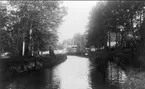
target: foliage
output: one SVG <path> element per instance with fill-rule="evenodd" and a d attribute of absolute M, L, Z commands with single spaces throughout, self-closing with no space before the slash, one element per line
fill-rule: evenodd
<path fill-rule="evenodd" d="M 111 49 L 116 50 L 120 48 L 122 49 L 128 47 L 131 51 L 128 53 L 131 54 L 131 57 L 127 59 L 141 63 L 139 64 L 141 65 L 136 65 L 136 67 L 141 67 L 145 68 L 145 55 L 144 57 L 145 51 L 144 52 L 145 46 L 145 33 L 144 29 L 145 19 L 144 21 L 145 2 L 136 0 L 134 1 L 120 0 L 116 0 L 118 1 L 105 1 L 106 3 L 104 4 L 101 2 L 93 8 L 91 13 L 90 14 L 87 33 L 88 33 L 87 38 L 87 44 L 89 47 L 94 46 L 98 48 L 103 47 L 103 46 L 106 47 L 108 42 L 111 43 L 112 39 L 116 38 L 115 39 L 116 47 Z M 111 35 L 115 33 L 115 37 L 114 35 Z M 126 55 L 122 55 L 123 57 Z M 117 51 L 118 53 L 120 52 L 118 51 Z"/>
<path fill-rule="evenodd" d="M 120 89 L 144 89 L 145 88 L 144 84 L 145 82 L 145 78 L 144 80 L 145 75 L 144 72 L 138 72 L 134 70 L 130 70 L 127 75 L 128 76 L 125 82 L 126 83 L 124 83 L 120 85 Z"/>
<path fill-rule="evenodd" d="M 79 33 L 75 34 L 73 38 L 74 44 L 75 45 L 77 45 L 77 51 L 80 52 L 84 52 L 85 51 L 86 43 L 86 38 L 85 34 L 82 34 Z"/>
<path fill-rule="evenodd" d="M 87 45 L 90 46 L 95 45 L 93 46 L 99 47 L 106 44 L 104 44 L 104 40 L 105 42 L 106 40 L 105 36 L 106 38 L 106 32 L 103 31 L 106 31 L 104 27 L 104 20 L 103 16 L 104 6 L 102 3 L 98 3 L 100 4 L 96 5 L 96 8 L 95 6 L 90 14 L 89 21 L 89 23 L 87 27 L 88 29 L 87 34 L 88 32 L 87 41 L 88 39 Z"/>
<path fill-rule="evenodd" d="M 139 39 L 140 41 L 141 35 L 139 29 L 140 29 L 143 22 L 143 16 L 145 3 L 140 1 L 134 0 L 136 1 L 117 0 L 119 1 L 105 1 L 105 4 L 104 4 L 101 2 L 95 6 L 90 14 L 89 22 L 87 28 L 88 26 L 88 39 L 87 37 L 88 42 L 88 46 L 93 46 L 93 45 L 97 47 L 107 46 L 106 43 L 107 43 L 107 39 L 109 39 L 110 35 L 108 34 L 112 33 L 116 33 L 115 40 L 116 38 L 116 42 L 120 47 L 120 45 L 123 46 L 123 45 L 126 46 L 127 44 L 132 45 L 129 43 L 133 43 L 135 47 L 135 43 L 137 43 Z"/>
<path fill-rule="evenodd" d="M 73 38 L 67 39 L 65 40 L 61 43 L 62 47 L 62 48 L 66 48 L 67 50 L 67 51 L 71 52 L 71 50 L 74 50 L 74 53 L 76 50 L 77 53 L 81 53 L 85 52 L 86 44 L 87 40 L 86 39 L 86 34 L 84 34 L 76 33 Z"/>
<path fill-rule="evenodd" d="M 9 42 L 11 46 L 13 45 L 18 51 L 18 53 L 21 53 L 22 49 L 22 42 L 25 41 L 26 45 L 26 49 L 24 50 L 31 51 L 29 50 L 37 51 L 41 51 L 48 50 L 49 46 L 55 46 L 58 37 L 57 34 L 57 29 L 61 23 L 62 21 L 63 16 L 65 16 L 66 12 L 65 8 L 61 6 L 61 2 L 57 1 L 48 1 L 44 0 L 38 1 L 28 1 L 30 0 L 25 1 L 11 0 L 9 1 L 9 5 L 13 8 L 12 10 L 6 9 L 7 13 L 7 20 L 6 22 L 2 21 L 4 25 L 3 28 L 5 28 L 5 34 L 9 34 L 10 38 L 11 41 L 6 41 Z M 8 46 L 10 45 L 6 45 L 4 46 Z M 0 43 L 3 44 L 3 42 Z"/>
<path fill-rule="evenodd" d="M 119 36 L 121 39 L 122 40 L 116 40 L 117 43 L 124 44 L 126 45 L 128 40 L 128 34 L 132 35 L 133 39 L 132 39 L 136 44 L 136 40 L 138 40 L 140 35 L 139 34 L 139 29 L 143 21 L 143 9 L 145 5 L 145 3 L 140 1 L 133 1 L 120 0 L 116 1 L 106 1 L 106 4 L 104 4 L 101 2 L 92 9 L 92 13 L 90 13 L 90 17 L 88 25 L 88 45 L 95 45 L 96 47 L 105 46 L 104 42 L 105 43 L 107 43 L 107 41 L 106 39 L 110 37 L 106 35 L 110 33 L 122 34 L 121 35 L 121 37 Z M 116 39 L 118 39 L 118 36 L 116 36 Z M 100 43 L 100 46 L 96 46 L 99 45 Z"/>

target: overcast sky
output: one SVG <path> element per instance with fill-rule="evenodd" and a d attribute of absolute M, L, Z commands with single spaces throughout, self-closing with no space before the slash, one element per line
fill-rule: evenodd
<path fill-rule="evenodd" d="M 60 42 L 64 40 L 65 39 L 71 38 L 73 37 L 75 33 L 84 33 L 86 29 L 87 28 L 85 28 L 87 24 L 88 18 L 89 13 L 94 5 L 96 5 L 97 1 L 63 1 L 64 3 L 64 7 L 65 5 L 68 9 L 66 10 L 68 11 L 66 16 L 64 17 L 64 21 L 58 30 L 59 34 L 59 38 Z M 1 1 L 4 3 L 5 3 L 5 1 Z"/>
<path fill-rule="evenodd" d="M 86 27 L 88 19 L 88 16 L 91 9 L 96 3 L 98 1 L 64 1 L 64 5 L 68 8 L 68 13 L 64 18 L 65 21 L 62 24 L 59 29 L 59 35 L 60 41 L 64 40 L 65 39 L 71 38 L 75 35 L 73 34 L 80 32 L 78 33 L 82 33 L 86 30 L 85 26 Z"/>

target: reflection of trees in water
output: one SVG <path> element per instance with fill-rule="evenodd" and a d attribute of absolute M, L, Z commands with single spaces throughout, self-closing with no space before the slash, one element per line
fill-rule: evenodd
<path fill-rule="evenodd" d="M 125 82 L 126 76 L 125 72 L 116 64 L 114 63 L 108 62 L 108 75 L 107 73 L 108 77 L 107 79 L 110 84 L 123 83 Z"/>
<path fill-rule="evenodd" d="M 99 87 L 99 89 L 104 89 L 105 87 L 105 89 L 109 88 L 110 83 L 111 85 L 116 84 L 124 83 L 126 78 L 126 74 L 125 73 L 121 68 L 121 67 L 114 63 L 111 63 L 106 61 L 107 63 L 107 64 L 102 62 L 102 64 L 98 64 L 98 65 L 95 63 L 91 65 L 91 72 L 90 76 L 92 88 L 95 89 Z"/>
<path fill-rule="evenodd" d="M 8 85 L 6 89 L 16 89 L 16 84 L 14 83 L 10 83 L 12 84 Z"/>
<path fill-rule="evenodd" d="M 99 62 L 92 62 L 92 64 L 90 66 L 90 82 L 91 80 L 90 84 L 92 88 L 93 89 L 109 89 L 109 87 L 105 81 L 105 76 L 104 78 L 105 74 L 104 76 L 105 71 L 104 73 L 104 68 L 101 66 L 105 66 L 102 64 L 95 64 Z"/>
<path fill-rule="evenodd" d="M 52 89 L 51 86 L 51 76 L 52 74 L 51 70 L 47 69 L 49 70 L 42 71 L 32 72 L 29 74 L 24 73 L 26 74 L 20 74 L 17 76 L 11 77 L 13 78 L 7 78 L 6 76 L 5 81 L 0 81 L 0 84 L 3 86 L 0 86 L 0 89 Z M 2 75 L 1 77 L 3 77 Z"/>
<path fill-rule="evenodd" d="M 41 68 L 42 68 L 42 63 L 37 61 L 28 61 L 30 62 L 26 62 L 22 63 L 24 62 L 20 63 L 11 64 L 13 63 L 9 64 L 11 65 L 6 65 L 7 71 L 11 71 L 19 73 L 27 71 L 28 72 L 29 71 L 30 73 L 30 70 L 37 70 Z"/>

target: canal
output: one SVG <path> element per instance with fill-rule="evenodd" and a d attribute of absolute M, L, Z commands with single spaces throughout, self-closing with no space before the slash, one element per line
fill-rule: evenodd
<path fill-rule="evenodd" d="M 8 77 L 6 76 L 7 74 L 0 73 L 0 89 L 109 89 L 109 86 L 103 82 L 103 77 L 96 69 L 89 60 L 90 59 L 76 56 L 68 56 L 68 59 L 64 62 L 58 65 L 51 69 L 47 69 L 39 71 L 35 71 L 28 73 L 22 73 L 14 76 Z"/>

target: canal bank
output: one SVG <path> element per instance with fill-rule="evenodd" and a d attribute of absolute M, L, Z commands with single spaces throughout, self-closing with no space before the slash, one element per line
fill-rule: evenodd
<path fill-rule="evenodd" d="M 33 56 L 25 57 L 15 57 L 3 59 L 0 60 L 0 71 L 4 72 L 8 72 L 12 73 L 14 72 L 18 73 L 25 72 L 30 72 L 34 70 L 42 70 L 47 68 L 51 68 L 63 62 L 67 59 L 67 55 L 65 54 L 58 54 L 54 56 L 45 55 L 37 57 L 31 57 Z"/>
<path fill-rule="evenodd" d="M 73 56 L 77 56 L 82 57 L 89 58 L 89 55 L 87 55 L 84 53 L 67 53 L 67 55 Z"/>
<path fill-rule="evenodd" d="M 29 73 L 23 74 L 19 74 L 18 76 L 10 77 L 12 78 L 4 77 L 4 74 L 0 73 L 0 78 L 4 78 L 4 81 L 0 79 L 0 88 L 3 89 L 113 89 L 108 86 L 108 85 L 103 83 L 102 81 L 102 77 L 100 73 L 98 73 L 97 68 L 93 65 L 92 64 L 88 58 L 81 57 L 75 56 L 68 56 L 66 61 L 62 62 L 62 63 L 57 65 L 52 68 L 47 68 L 43 70 L 39 71 L 33 71 Z"/>
<path fill-rule="evenodd" d="M 125 82 L 127 78 L 126 67 L 124 69 L 124 65 L 123 67 L 118 64 L 122 62 L 118 62 L 112 58 L 115 58 L 111 56 L 114 54 L 115 56 L 115 53 L 111 53 L 111 54 L 107 51 L 103 51 L 99 53 L 93 53 L 89 55 L 89 58 L 91 62 L 96 68 L 95 68 L 97 73 L 101 76 L 99 77 L 103 79 L 100 80 L 103 80 L 102 83 L 105 83 L 111 87 L 111 89 L 117 89 L 120 87 L 118 86 Z"/>

